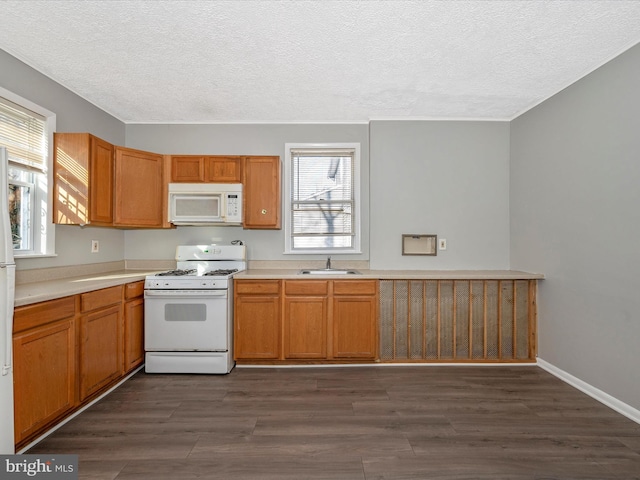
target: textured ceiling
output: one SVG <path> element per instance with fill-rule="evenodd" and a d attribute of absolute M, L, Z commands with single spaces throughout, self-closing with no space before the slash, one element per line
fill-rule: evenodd
<path fill-rule="evenodd" d="M 232 1 L 205 0 L 49 1 L 0 0 L 0 47 L 124 122 L 360 122 L 384 118 L 510 119 L 552 95 L 640 41 L 640 1 L 611 0 L 385 1 Z"/>

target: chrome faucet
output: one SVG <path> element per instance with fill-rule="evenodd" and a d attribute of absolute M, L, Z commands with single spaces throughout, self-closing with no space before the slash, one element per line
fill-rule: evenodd
<path fill-rule="evenodd" d="M 326 265 L 325 269 L 328 270 L 332 269 L 331 268 L 331 259 L 330 255 L 327 259 Z"/>

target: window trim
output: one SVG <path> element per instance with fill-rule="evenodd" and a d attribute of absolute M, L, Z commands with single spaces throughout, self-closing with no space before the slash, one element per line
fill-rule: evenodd
<path fill-rule="evenodd" d="M 362 209 L 361 188 L 361 144 L 357 142 L 350 143 L 285 143 L 284 179 L 284 234 L 285 239 L 284 254 L 300 254 L 304 255 L 311 254 L 361 254 L 361 213 Z M 354 231 L 353 246 L 348 248 L 337 248 L 293 249 L 292 238 L 292 222 L 291 207 L 292 201 L 291 197 L 292 191 L 292 150 L 306 150 L 311 150 L 315 149 L 326 150 L 334 149 L 339 150 L 354 149 L 353 165 Z"/>
<path fill-rule="evenodd" d="M 15 259 L 51 257 L 56 256 L 55 249 L 55 228 L 52 220 L 53 192 L 53 135 L 56 129 L 56 114 L 10 91 L 0 87 L 0 96 L 24 108 L 40 115 L 45 118 L 45 134 L 47 138 L 47 165 L 46 176 L 47 180 L 46 203 L 47 210 L 42 215 L 42 221 L 33 227 L 37 228 L 44 229 L 46 240 L 42 241 L 43 235 L 36 235 L 34 229 L 33 244 L 33 250 L 26 252 L 14 252 Z M 36 192 L 37 190 L 36 202 L 41 202 L 40 190 L 36 184 Z"/>

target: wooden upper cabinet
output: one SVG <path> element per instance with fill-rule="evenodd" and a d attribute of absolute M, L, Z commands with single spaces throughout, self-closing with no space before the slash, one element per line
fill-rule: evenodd
<path fill-rule="evenodd" d="M 243 178 L 244 190 L 243 194 L 244 200 L 244 229 L 281 229 L 280 157 L 276 156 L 252 156 L 244 158 Z"/>
<path fill-rule="evenodd" d="M 200 183 L 205 181 L 205 175 L 204 170 L 205 166 L 204 157 L 200 156 L 171 156 L 171 182 L 178 183 Z"/>
<path fill-rule="evenodd" d="M 87 133 L 55 133 L 54 138 L 54 223 L 60 224 L 110 226 L 122 228 L 173 228 L 166 215 L 169 183 L 243 183 L 243 228 L 248 229 L 281 229 L 281 185 L 280 158 L 276 156 L 226 156 L 162 155 L 113 145 Z"/>
<path fill-rule="evenodd" d="M 176 183 L 238 183 L 242 182 L 242 158 L 234 156 L 195 156 L 191 155 L 177 156 L 171 156 L 171 182 Z"/>
<path fill-rule="evenodd" d="M 210 183 L 242 183 L 242 157 L 210 156 L 205 159 L 206 168 L 205 169 L 206 181 Z"/>
<path fill-rule="evenodd" d="M 54 133 L 54 224 L 94 224 L 100 226 L 113 225 L 114 145 L 87 133 Z"/>
<path fill-rule="evenodd" d="M 162 228 L 165 224 L 164 219 L 165 191 L 163 179 L 163 155 L 121 147 L 115 147 L 115 202 L 114 225 L 126 227 L 141 227 Z"/>

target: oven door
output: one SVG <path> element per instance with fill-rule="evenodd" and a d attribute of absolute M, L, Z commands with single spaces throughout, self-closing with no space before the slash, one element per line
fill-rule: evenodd
<path fill-rule="evenodd" d="M 228 294 L 227 290 L 145 290 L 145 308 L 144 312 L 145 328 L 145 351 L 227 351 L 229 347 L 229 315 Z"/>

